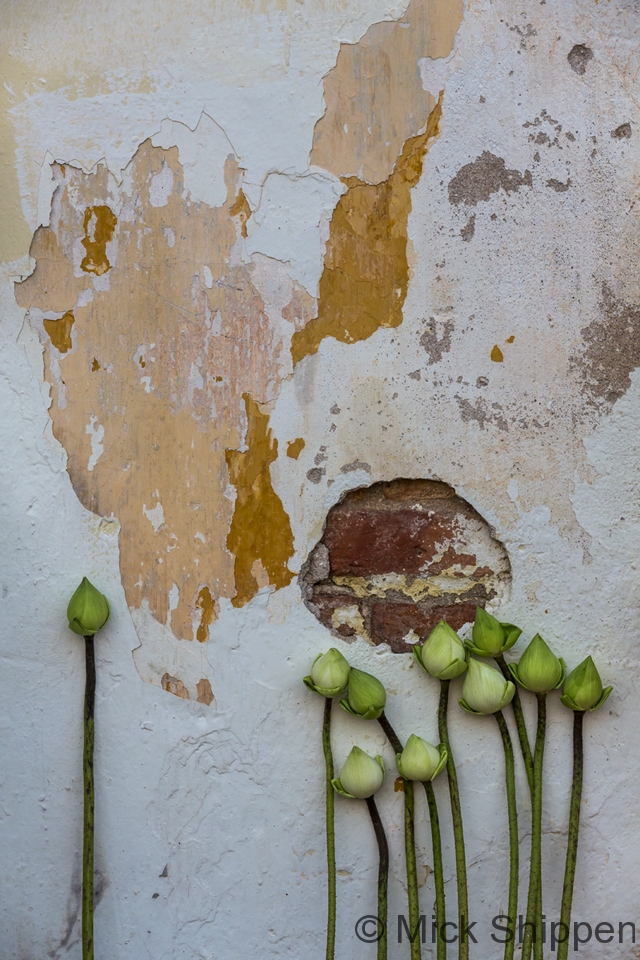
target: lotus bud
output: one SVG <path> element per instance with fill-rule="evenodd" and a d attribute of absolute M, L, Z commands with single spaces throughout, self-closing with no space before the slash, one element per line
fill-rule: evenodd
<path fill-rule="evenodd" d="M 609 686 L 603 689 L 600 676 L 590 655 L 569 674 L 564 683 L 561 701 L 567 707 L 575 711 L 595 710 L 605 702 L 613 688 Z"/>
<path fill-rule="evenodd" d="M 518 664 L 510 663 L 509 670 L 516 681 L 527 690 L 537 694 L 545 694 L 561 686 L 565 676 L 566 668 L 563 660 L 555 656 L 542 637 L 536 634 L 522 655 Z"/>
<path fill-rule="evenodd" d="M 372 796 L 382 785 L 385 773 L 383 760 L 380 755 L 372 757 L 355 745 L 351 751 L 343 767 L 339 778 L 331 781 L 334 789 L 342 795 L 351 798 L 366 799 Z"/>
<path fill-rule="evenodd" d="M 417 645 L 413 647 L 414 656 L 423 669 L 432 676 L 442 680 L 452 679 L 462 674 L 467 668 L 465 647 L 457 634 L 446 621 L 440 621 L 429 635 L 422 646 Z"/>
<path fill-rule="evenodd" d="M 506 681 L 500 672 L 487 664 L 470 658 L 462 690 L 463 697 L 459 701 L 460 706 L 471 714 L 486 715 L 495 713 L 503 709 L 513 698 L 515 691 L 515 685 L 510 681 Z"/>
<path fill-rule="evenodd" d="M 68 605 L 67 612 L 69 627 L 74 633 L 84 636 L 92 636 L 100 630 L 108 621 L 110 614 L 110 609 L 106 597 L 97 590 L 85 576 L 80 585 L 74 593 Z"/>
<path fill-rule="evenodd" d="M 441 744 L 436 747 L 413 733 L 409 738 L 401 754 L 396 755 L 397 768 L 401 776 L 408 780 L 424 782 L 433 780 L 441 771 L 447 762 L 447 751 L 445 746 Z"/>
<path fill-rule="evenodd" d="M 331 698 L 337 697 L 345 691 L 348 681 L 351 667 L 340 651 L 335 648 L 331 648 L 325 653 L 317 656 L 312 666 L 310 674 L 303 681 L 308 688 L 324 697 Z"/>
<path fill-rule="evenodd" d="M 514 625 L 500 622 L 480 607 L 476 607 L 476 613 L 472 633 L 472 640 L 467 640 L 466 645 L 473 654 L 483 657 L 494 657 L 503 653 L 515 644 L 522 631 Z"/>
<path fill-rule="evenodd" d="M 339 703 L 350 714 L 366 719 L 378 719 L 383 712 L 386 702 L 386 692 L 384 686 L 376 677 L 352 667 L 349 676 L 347 697 Z"/>

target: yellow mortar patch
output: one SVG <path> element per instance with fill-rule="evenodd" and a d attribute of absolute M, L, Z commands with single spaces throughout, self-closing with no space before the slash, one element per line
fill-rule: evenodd
<path fill-rule="evenodd" d="M 235 557 L 234 567 L 236 594 L 231 601 L 234 606 L 241 607 L 257 594 L 259 585 L 252 568 L 257 559 L 269 576 L 269 582 L 277 588 L 286 586 L 294 577 L 287 564 L 294 551 L 293 538 L 290 522 L 280 499 L 273 489 L 269 465 L 277 459 L 278 443 L 269 427 L 269 416 L 247 392 L 243 396 L 248 423 L 246 439 L 247 451 L 227 450 L 226 457 L 230 481 L 236 486 L 237 494 L 233 517 L 227 540 L 228 549 Z"/>
<path fill-rule="evenodd" d="M 106 245 L 112 240 L 117 222 L 117 218 L 111 209 L 106 205 L 99 205 L 86 208 L 84 216 L 84 227 L 85 235 L 82 240 L 82 244 L 85 248 L 86 254 L 80 265 L 83 271 L 102 276 L 112 267 L 106 255 Z"/>
<path fill-rule="evenodd" d="M 463 0 L 411 0 L 404 15 L 397 21 L 374 22 L 357 44 L 341 43 L 335 67 L 324 77 L 325 114 L 315 125 L 311 162 L 331 172 L 339 178 L 356 177 L 369 184 L 379 184 L 389 177 L 408 140 L 423 131 L 435 102 L 433 96 L 423 87 L 419 64 L 421 58 L 444 58 L 450 53 L 463 16 Z"/>
<path fill-rule="evenodd" d="M 369 639 L 361 612 L 356 605 L 345 605 L 335 609 L 332 614 L 331 620 L 331 624 L 334 629 L 338 629 L 340 626 L 345 625 L 353 629 L 358 636 L 368 640 Z"/>
<path fill-rule="evenodd" d="M 125 187 L 118 187 L 102 164 L 88 174 L 72 166 L 52 167 L 57 184 L 55 217 L 52 226 L 36 230 L 30 251 L 36 262 L 34 273 L 15 288 L 17 302 L 24 308 L 74 315 L 73 347 L 59 358 L 50 341 L 62 320 L 47 331 L 34 312 L 31 320 L 43 343 L 45 378 L 51 388 L 53 432 L 68 454 L 67 468 L 77 496 L 86 508 L 101 516 L 118 516 L 121 577 L 129 606 L 137 609 L 147 600 L 152 616 L 183 640 L 206 640 L 221 596 L 243 603 L 254 593 L 247 571 L 259 559 L 276 587 L 292 580 L 286 564 L 294 549 L 288 516 L 271 486 L 269 467 L 278 450 L 256 401 L 272 397 L 289 369 L 287 332 L 309 314 L 294 283 L 284 323 L 270 321 L 261 294 L 251 279 L 253 266 L 230 254 L 241 236 L 244 203 L 239 197 L 243 173 L 232 157 L 225 162 L 226 201 L 217 209 L 186 197 L 177 147 L 164 150 L 144 142 L 129 165 Z M 249 451 L 233 461 L 239 488 L 235 516 L 232 499 L 224 494 L 230 480 L 225 452 L 240 447 L 246 425 L 245 408 L 249 414 Z M 163 207 L 150 204 L 149 183 L 165 167 L 172 169 L 173 189 Z M 86 249 L 95 270 L 74 275 L 74 248 L 86 237 L 100 247 Z M 96 290 L 93 277 L 104 267 L 110 234 L 115 245 L 108 289 Z M 233 516 L 241 584 L 235 587 L 233 558 L 226 546 Z M 102 454 L 92 459 L 90 423 L 103 427 Z M 209 263 L 213 281 L 209 289 L 200 278 L 203 261 Z M 162 523 L 148 522 L 149 507 L 161 509 Z M 123 219 L 117 212 L 126 204 L 134 213 Z M 168 600 L 177 586 L 176 607 Z M 244 524 L 261 528 L 249 533 Z"/>
<path fill-rule="evenodd" d="M 305 440 L 302 438 L 298 438 L 294 440 L 289 442 L 287 446 L 287 456 L 293 459 L 297 460 L 300 454 L 305 446 Z"/>
<path fill-rule="evenodd" d="M 462 594 L 478 585 L 478 581 L 467 574 L 458 566 L 454 566 L 448 571 L 426 579 L 418 577 L 409 580 L 402 574 L 388 574 L 366 577 L 333 576 L 333 582 L 351 589 L 358 599 L 373 596 L 385 599 L 389 591 L 396 591 L 402 593 L 415 602 L 419 602 L 428 597 L 437 597 L 453 593 Z M 476 571 L 474 566 L 469 572 Z"/>
<path fill-rule="evenodd" d="M 369 185 L 354 177 L 343 180 L 348 189 L 340 198 L 332 216 L 319 287 L 318 315 L 293 335 L 291 350 L 294 364 L 317 351 L 324 337 L 332 337 L 347 344 L 366 339 L 382 327 L 397 327 L 403 320 L 402 311 L 409 283 L 409 267 L 407 255 L 407 230 L 411 204 L 411 190 L 419 181 L 428 144 L 438 135 L 442 108 L 442 94 L 429 116 L 425 133 L 407 140 L 391 175 L 379 185 Z"/>
<path fill-rule="evenodd" d="M 44 319 L 43 325 L 54 347 L 62 354 L 66 353 L 72 346 L 71 332 L 75 319 L 72 311 L 67 311 L 62 318 L 56 320 Z M 94 363 L 98 362 L 94 360 Z"/>

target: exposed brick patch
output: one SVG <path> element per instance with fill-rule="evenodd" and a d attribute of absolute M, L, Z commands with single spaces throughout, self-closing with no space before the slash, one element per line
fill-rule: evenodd
<path fill-rule="evenodd" d="M 334 635 L 347 639 L 360 636 L 374 644 L 388 644 L 394 653 L 409 653 L 415 637 L 423 637 L 443 618 L 456 629 L 473 619 L 476 604 L 484 607 L 488 600 L 503 592 L 511 577 L 505 549 L 492 537 L 490 529 L 477 512 L 448 485 L 433 481 L 399 479 L 350 492 L 329 512 L 323 536 L 310 555 L 299 577 L 305 604 Z"/>
<path fill-rule="evenodd" d="M 419 638 L 425 638 L 439 621 L 444 620 L 458 631 L 465 623 L 473 621 L 475 614 L 475 604 L 455 604 L 433 607 L 428 613 L 416 603 L 409 604 L 397 602 L 377 601 L 372 604 L 370 627 L 372 641 L 377 644 L 388 643 L 394 653 L 412 652 L 412 644 L 403 639 L 412 631 Z"/>

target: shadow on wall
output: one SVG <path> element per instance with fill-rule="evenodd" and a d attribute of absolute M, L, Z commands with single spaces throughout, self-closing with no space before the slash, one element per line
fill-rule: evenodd
<path fill-rule="evenodd" d="M 511 582 L 511 568 L 505 548 L 495 539 L 487 522 L 447 484 L 428 480 L 398 479 L 349 492 L 329 511 L 322 537 L 310 554 L 299 577 L 304 602 L 322 624 L 343 640 L 362 638 L 373 644 L 388 644 L 394 653 L 406 653 L 443 618 L 455 629 L 474 619 L 475 607 L 508 593 Z"/>

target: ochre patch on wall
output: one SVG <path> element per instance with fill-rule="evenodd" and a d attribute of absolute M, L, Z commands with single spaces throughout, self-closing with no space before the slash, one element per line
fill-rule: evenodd
<path fill-rule="evenodd" d="M 230 479 L 237 489 L 237 496 L 233 518 L 227 542 L 228 548 L 235 557 L 235 570 L 236 596 L 231 600 L 234 606 L 242 606 L 256 594 L 259 588 L 253 567 L 255 561 L 259 560 L 271 583 L 278 587 L 285 587 L 293 576 L 286 563 L 293 554 L 293 537 L 289 518 L 272 486 L 269 465 L 277 459 L 278 444 L 268 426 L 270 416 L 246 393 L 244 398 L 248 423 L 246 442 L 248 449 L 244 452 L 228 450 L 226 456 Z"/>
<path fill-rule="evenodd" d="M 72 348 L 71 332 L 74 322 L 74 315 L 72 311 L 67 311 L 59 320 L 43 319 L 43 325 L 45 330 L 49 336 L 54 347 L 62 354 L 66 353 Z"/>
<path fill-rule="evenodd" d="M 391 175 L 375 187 L 352 177 L 344 180 L 348 190 L 339 200 L 332 217 L 319 287 L 318 316 L 295 334 L 292 341 L 292 355 L 294 363 L 316 352 L 324 337 L 332 337 L 344 343 L 351 343 L 368 338 L 381 327 L 396 327 L 401 323 L 409 279 L 409 267 L 407 255 L 407 228 L 411 205 L 411 190 L 421 176 L 424 157 L 430 143 L 438 134 L 442 108 L 442 93 L 430 114 L 425 132 L 407 141 Z"/>
<path fill-rule="evenodd" d="M 225 161 L 226 201 L 218 209 L 186 198 L 177 148 L 162 150 L 147 141 L 139 148 L 120 187 L 100 165 L 90 175 L 68 165 L 53 167 L 57 185 L 49 227 L 37 230 L 30 251 L 36 262 L 35 272 L 15 290 L 43 344 L 46 380 L 51 385 L 53 431 L 68 453 L 68 471 L 80 501 L 97 515 L 119 517 L 121 573 L 128 603 L 134 609 L 147 603 L 151 614 L 181 639 L 206 641 L 221 596 L 242 604 L 253 595 L 251 568 L 260 562 L 272 585 L 281 586 L 292 579 L 286 564 L 294 549 L 288 518 L 271 485 L 269 469 L 278 452 L 259 404 L 273 400 L 284 377 L 291 373 L 290 334 L 311 314 L 294 283 L 281 317 L 269 317 L 254 277 L 256 266 L 239 252 L 249 208 L 241 188 L 243 173 L 232 155 Z M 243 446 L 248 415 L 248 452 L 230 458 L 232 481 L 238 484 L 237 506 L 226 492 L 230 478 L 225 453 Z M 260 258 L 261 283 L 272 268 L 282 280 L 282 265 Z M 181 697 L 186 689 L 171 673 L 163 685 Z"/>
<path fill-rule="evenodd" d="M 101 276 L 111 268 L 106 251 L 106 245 L 112 240 L 117 221 L 115 214 L 106 204 L 86 208 L 84 216 L 84 227 L 85 235 L 82 240 L 82 244 L 86 251 L 86 254 L 81 262 L 80 266 L 83 271 Z"/>
<path fill-rule="evenodd" d="M 302 438 L 298 438 L 294 440 L 289 442 L 287 446 L 287 456 L 292 459 L 297 460 L 300 454 L 305 446 L 305 440 Z"/>
<path fill-rule="evenodd" d="M 341 44 L 336 66 L 326 76 L 324 82 L 325 113 L 315 126 L 311 162 L 341 177 L 357 177 L 366 183 L 378 184 L 389 177 L 408 139 L 423 131 L 435 102 L 433 96 L 423 88 L 419 65 L 420 58 L 442 58 L 450 54 L 463 14 L 463 0 L 412 0 L 400 20 L 375 23 L 356 44 Z"/>

